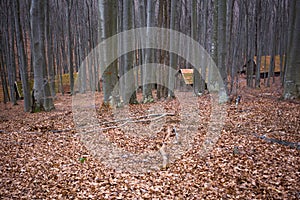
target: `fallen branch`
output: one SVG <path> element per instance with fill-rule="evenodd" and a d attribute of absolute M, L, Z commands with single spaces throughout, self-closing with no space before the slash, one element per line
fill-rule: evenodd
<path fill-rule="evenodd" d="M 170 113 L 165 113 L 161 114 L 153 114 L 145 116 L 142 116 L 134 119 L 140 119 L 142 120 L 134 120 L 126 119 L 129 121 L 126 121 L 122 124 L 121 125 L 113 126 L 109 127 L 101 128 L 101 130 L 106 130 L 110 129 L 119 128 L 127 124 L 128 123 L 135 123 L 146 122 L 153 121 L 157 120 L 166 116 L 173 116 L 176 114 Z M 141 119 L 141 118 L 145 118 L 150 116 L 156 116 L 158 117 L 147 119 Z"/>
<path fill-rule="evenodd" d="M 153 121 L 157 120 L 166 116 L 175 116 L 175 114 L 173 113 L 164 113 L 160 114 L 150 114 L 145 116 L 141 116 L 134 118 L 130 118 L 115 120 L 116 121 L 105 122 L 99 125 L 111 124 L 109 123 L 115 123 L 123 121 L 125 121 L 125 122 L 119 125 L 101 128 L 99 128 L 93 129 L 94 126 L 84 127 L 82 128 L 92 128 L 92 130 L 90 131 L 84 131 L 84 133 L 90 133 L 95 131 L 99 131 L 112 129 L 119 128 L 129 123 L 136 123 Z M 56 129 L 50 130 L 46 130 L 45 132 L 59 133 L 72 131 L 76 129 L 74 128 L 67 128 L 69 129 L 65 129 L 57 130 Z M 38 132 L 17 132 L 20 133 L 44 133 L 42 132 L 36 131 Z M 4 130 L 0 130 L 0 133 L 7 133 L 9 134 L 11 132 L 5 132 Z M 154 118 L 144 119 L 143 118 L 152 117 L 156 116 L 158 116 Z M 142 120 L 139 120 L 140 119 Z"/>
<path fill-rule="evenodd" d="M 162 113 L 158 114 L 151 114 L 143 116 L 141 116 L 133 118 L 127 118 L 115 120 L 114 121 L 104 122 L 101 124 L 99 125 L 104 125 L 114 123 L 123 122 L 121 121 L 137 122 L 145 122 L 158 119 L 166 116 L 175 116 L 175 114 L 173 113 Z M 145 120 L 140 120 L 138 119 L 148 118 L 150 117 L 156 117 L 158 118 L 147 119 L 144 121 Z"/>
<path fill-rule="evenodd" d="M 125 121 L 125 122 L 119 125 L 112 126 L 108 127 L 101 128 L 97 128 L 90 131 L 84 131 L 84 133 L 90 133 L 96 131 L 100 131 L 112 129 L 119 128 L 129 123 L 135 123 L 146 122 L 153 121 L 157 120 L 166 116 L 175 116 L 175 114 L 173 113 L 164 113 L 160 114 L 152 114 L 144 116 L 140 116 L 136 118 L 130 118 L 117 120 L 109 122 L 107 122 L 100 124 L 100 126 L 106 124 L 115 123 L 123 121 Z M 157 116 L 157 117 L 146 119 L 141 119 L 143 118 L 150 117 L 154 117 L 152 116 Z M 82 127 L 85 128 L 89 128 L 87 127 Z M 92 126 L 91 128 L 93 128 Z"/>
<path fill-rule="evenodd" d="M 282 145 L 287 146 L 291 148 L 296 148 L 294 149 L 300 150 L 300 145 L 299 143 L 295 143 L 287 141 L 277 139 L 273 138 L 269 138 L 264 135 L 262 136 L 260 136 L 255 133 L 252 134 L 257 138 L 264 140 L 268 142 L 275 143 Z"/>

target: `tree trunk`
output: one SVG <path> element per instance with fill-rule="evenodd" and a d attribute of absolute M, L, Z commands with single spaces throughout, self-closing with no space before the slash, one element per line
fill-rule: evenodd
<path fill-rule="evenodd" d="M 163 98 L 167 98 L 168 96 L 168 86 L 167 88 L 168 82 L 168 73 L 169 67 L 168 69 L 169 63 L 169 57 L 170 53 L 165 51 L 162 51 L 162 64 L 164 64 L 163 68 L 162 66 L 161 82 L 164 87 L 162 87 L 161 96 Z M 170 1 L 166 1 L 162 0 L 164 2 L 163 7 L 163 11 L 162 9 L 163 15 L 163 25 L 165 28 L 169 28 L 170 24 L 169 7 L 170 9 Z M 167 39 L 161 42 L 164 42 L 164 46 L 169 46 L 170 40 L 170 38 L 166 35 L 163 37 Z"/>
<path fill-rule="evenodd" d="M 162 94 L 163 88 L 163 77 L 164 71 L 163 67 L 159 67 L 156 72 L 157 84 L 157 99 L 159 99 L 163 98 L 163 92 Z M 164 1 L 160 0 L 158 3 L 158 27 L 163 27 L 163 9 Z M 163 63 L 163 56 L 164 54 L 162 50 L 158 50 L 158 57 L 159 63 Z M 158 42 L 158 43 L 162 43 L 163 42 L 160 38 Z"/>
<path fill-rule="evenodd" d="M 225 86 L 225 87 L 221 89 L 225 89 L 226 90 L 221 92 L 225 92 L 225 94 L 221 94 L 222 96 L 222 98 L 227 96 L 228 92 L 227 83 L 227 79 L 226 59 L 226 11 L 227 9 L 226 4 L 226 0 L 219 0 L 218 3 L 218 40 L 217 44 L 218 44 L 217 50 L 218 60 L 218 67 L 222 80 L 222 81 Z M 227 99 L 222 99 L 222 101 L 227 101 Z"/>
<path fill-rule="evenodd" d="M 270 26 L 270 33 L 271 33 L 269 37 L 270 37 L 269 52 L 270 50 L 271 55 L 269 68 L 268 75 L 267 83 L 267 87 L 270 87 L 270 82 L 272 77 L 274 77 L 275 60 L 276 46 L 276 37 L 277 33 L 276 31 L 277 27 L 276 23 L 277 13 L 275 6 L 276 5 L 272 5 L 271 15 Z"/>
<path fill-rule="evenodd" d="M 14 49 L 15 43 L 15 34 L 13 34 L 15 31 L 13 12 L 13 6 L 10 7 L 12 8 L 7 7 L 7 11 L 11 12 L 11 16 L 7 16 L 6 27 L 5 33 L 5 37 L 4 41 L 6 45 L 5 44 L 6 58 L 6 62 L 8 73 L 8 81 L 10 92 L 10 101 L 15 105 L 17 104 L 16 93 L 17 91 L 15 90 L 16 72 L 15 53 Z"/>
<path fill-rule="evenodd" d="M 255 28 L 253 17 L 254 17 L 253 10 L 255 10 L 254 3 L 255 2 L 246 1 L 245 4 L 246 15 L 247 19 L 246 18 L 247 42 L 247 51 L 246 62 L 248 62 L 250 60 L 254 59 L 254 46 L 255 48 L 254 41 L 255 32 L 254 28 Z M 254 66 L 252 60 L 247 67 L 247 86 L 249 87 L 253 87 L 253 72 Z"/>
<path fill-rule="evenodd" d="M 139 11 L 138 15 L 140 19 L 140 27 L 144 28 L 146 25 L 146 0 L 139 0 L 138 2 Z M 145 49 L 140 49 L 138 50 L 139 54 L 138 57 L 139 63 L 140 79 L 140 84 L 142 85 L 143 81 L 143 76 L 144 78 L 143 71 L 143 64 L 145 64 Z M 141 43 L 141 41 L 137 41 L 140 43 Z M 140 87 L 144 88 L 143 87 L 143 86 Z M 141 38 L 140 36 L 139 38 Z"/>
<path fill-rule="evenodd" d="M 282 81 L 283 86 L 285 81 L 285 77 L 284 75 L 286 70 L 287 62 L 288 40 L 289 37 L 285 30 L 288 29 L 289 24 L 288 9 L 289 11 L 288 6 L 290 4 L 286 3 L 288 5 L 285 5 L 286 7 L 284 9 L 285 17 L 286 15 L 284 22 L 285 27 L 283 31 L 284 32 L 285 32 L 284 44 L 282 48 L 284 49 L 285 57 L 282 70 L 280 73 L 281 73 Z"/>
<path fill-rule="evenodd" d="M 70 91 L 71 95 L 73 95 L 74 83 L 74 69 L 73 62 L 73 58 L 72 35 L 71 22 L 70 15 L 71 11 L 73 2 L 71 0 L 67 0 L 66 11 L 66 27 L 67 37 L 68 57 L 67 56 L 69 67 L 69 73 L 70 87 Z"/>
<path fill-rule="evenodd" d="M 17 41 L 17 45 L 19 62 L 19 66 L 21 77 L 22 85 L 24 100 L 24 110 L 25 112 L 29 112 L 30 110 L 31 101 L 30 100 L 30 88 L 28 82 L 28 77 L 27 62 L 27 58 L 25 54 L 25 50 L 21 24 L 20 23 L 20 0 L 18 0 L 15 2 L 15 9 L 14 13 L 15 19 L 15 26 Z"/>
<path fill-rule="evenodd" d="M 7 85 L 6 75 L 6 71 L 3 59 L 2 53 L 3 53 L 0 48 L 0 62 L 1 82 L 3 93 L 3 102 L 6 103 L 9 101 L 8 84 Z"/>
<path fill-rule="evenodd" d="M 204 1 L 201 5 L 202 9 L 201 14 L 201 20 L 198 20 L 198 28 L 201 35 L 200 36 L 198 39 L 198 40 L 203 47 L 204 48 L 206 48 L 207 39 L 206 35 L 208 28 L 208 6 L 209 6 L 208 1 Z M 207 58 L 202 55 L 201 62 L 201 70 L 200 83 L 199 93 L 202 94 L 204 93 L 206 82 L 205 83 L 206 75 L 206 71 L 207 67 L 206 60 Z"/>
<path fill-rule="evenodd" d="M 124 56 L 124 60 L 123 62 L 124 66 L 119 67 L 124 69 L 124 76 L 119 78 L 123 79 L 124 77 L 124 95 L 121 95 L 125 98 L 123 99 L 124 103 L 131 103 L 129 104 L 137 103 L 136 97 L 135 86 L 135 79 L 133 71 L 134 60 L 134 56 L 133 52 L 130 52 L 125 55 Z M 123 31 L 129 30 L 133 28 L 133 2 L 134 4 L 133 0 L 126 0 L 128 1 L 123 1 Z M 124 43 L 122 44 L 124 49 L 128 49 L 128 42 L 125 37 L 122 41 Z"/>
<path fill-rule="evenodd" d="M 45 10 L 45 6 L 43 1 L 36 0 L 32 0 L 30 14 L 31 12 L 31 36 L 33 61 L 34 75 L 34 98 L 35 102 L 33 102 L 33 112 L 42 110 L 49 111 L 55 108 L 54 106 L 51 95 L 48 81 L 47 77 L 45 55 L 45 30 L 44 26 Z"/>
<path fill-rule="evenodd" d="M 52 46 L 53 44 L 53 40 L 52 33 L 50 25 L 50 16 L 49 12 L 50 10 L 49 1 L 46 1 L 45 12 L 46 13 L 45 30 L 47 40 L 47 67 L 48 71 L 49 83 L 51 94 L 51 96 L 54 98 L 56 96 L 55 87 L 55 76 L 54 72 L 53 59 L 52 54 L 53 56 L 53 50 Z"/>
<path fill-rule="evenodd" d="M 175 98 L 174 90 L 175 88 L 175 70 L 173 69 L 177 69 L 177 55 L 173 54 L 175 53 L 170 53 L 169 73 L 168 88 L 168 97 L 171 98 Z M 176 30 L 175 24 L 176 22 L 176 16 L 177 4 L 177 0 L 171 0 L 171 11 L 170 24 L 170 28 L 171 30 Z M 175 42 L 175 38 L 174 31 L 172 31 L 170 34 L 170 49 L 174 49 Z"/>
<path fill-rule="evenodd" d="M 149 63 L 153 62 L 153 58 L 154 54 L 153 49 L 149 49 L 145 50 L 145 63 L 144 63 L 142 71 L 143 71 L 143 75 L 142 80 L 143 78 L 143 85 L 142 83 L 143 89 L 143 102 L 145 103 L 154 101 L 152 93 L 152 84 L 150 84 L 152 79 L 153 71 L 152 73 L 152 68 L 145 66 Z M 152 27 L 153 25 L 154 20 L 153 20 L 155 9 L 155 5 L 156 1 L 154 0 L 152 0 L 147 2 L 147 27 Z M 147 36 L 147 43 L 149 43 L 148 38 Z M 147 33 L 148 35 L 148 30 Z"/>
<path fill-rule="evenodd" d="M 261 62 L 262 50 L 262 46 L 261 46 L 263 42 L 262 39 L 262 2 L 260 1 L 258 2 L 257 3 L 256 15 L 257 19 L 257 27 L 256 32 L 257 36 L 256 41 L 256 60 L 257 65 L 255 75 L 256 73 L 255 86 L 257 88 L 261 87 L 260 86 L 260 74 Z"/>
<path fill-rule="evenodd" d="M 290 8 L 290 12 L 289 27 L 288 31 L 289 35 L 288 44 L 289 45 L 287 55 L 287 66 L 286 70 L 283 95 L 285 99 L 289 99 L 298 98 L 300 97 L 300 56 L 300 49 L 298 45 L 300 44 L 300 11 L 299 13 L 300 7 L 300 1 L 296 0 L 292 0 L 291 3 Z"/>
<path fill-rule="evenodd" d="M 100 0 L 99 2 L 100 14 L 100 21 L 102 33 L 101 35 L 102 41 L 112 36 L 117 33 L 117 1 L 115 0 Z M 118 96 L 117 98 L 119 91 L 114 91 L 117 93 L 113 93 L 114 86 L 117 84 L 118 80 L 118 76 L 117 61 L 112 62 L 109 66 L 104 72 L 102 70 L 101 72 L 103 75 L 103 86 L 104 100 L 104 104 L 110 105 L 114 105 L 117 100 Z M 117 49 L 112 49 L 108 47 L 104 53 L 104 64 L 108 66 L 107 59 L 110 54 L 114 55 L 115 54 L 116 54 Z"/>
<path fill-rule="evenodd" d="M 211 43 L 210 47 L 211 51 L 211 56 L 212 58 L 215 62 L 217 66 L 219 66 L 218 63 L 218 22 L 218 9 L 217 2 L 213 2 L 211 11 L 212 13 L 211 25 L 212 31 L 211 36 Z M 215 69 L 209 68 L 208 73 L 208 87 L 210 91 L 211 92 L 215 92 L 219 91 L 219 83 L 217 79 L 216 78 L 218 77 L 217 70 Z"/>
<path fill-rule="evenodd" d="M 192 15 L 191 16 L 191 37 L 196 41 L 198 41 L 197 32 L 197 0 L 193 0 L 191 4 Z M 202 92 L 200 88 L 201 86 L 200 67 L 202 66 L 192 66 L 194 67 L 193 76 L 193 84 L 194 94 L 196 95 L 200 95 L 203 91 Z M 191 50 L 194 52 L 195 52 L 193 49 Z M 201 55 L 196 55 L 199 56 L 203 56 Z M 202 58 L 201 60 L 203 60 Z"/>

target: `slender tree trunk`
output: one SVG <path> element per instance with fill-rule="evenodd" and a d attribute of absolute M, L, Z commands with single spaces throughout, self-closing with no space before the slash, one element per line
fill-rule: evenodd
<path fill-rule="evenodd" d="M 8 84 L 7 85 L 6 75 L 6 71 L 3 59 L 2 53 L 3 53 L 0 48 L 0 62 L 1 82 L 3 93 L 3 102 L 6 103 L 9 101 Z"/>
<path fill-rule="evenodd" d="M 238 2 L 237 1 L 235 5 L 235 9 L 237 12 L 238 18 L 236 21 L 236 32 L 237 33 L 233 34 L 238 36 L 235 41 L 233 56 L 234 59 L 233 62 L 234 67 L 238 66 L 237 67 L 237 71 L 239 71 L 242 69 L 240 68 L 244 63 L 244 55 L 242 50 L 245 38 L 244 40 L 243 33 L 243 19 L 244 15 L 243 11 L 243 7 L 238 4 Z M 235 76 L 237 77 L 236 79 L 235 86 L 236 92 L 238 92 L 239 86 L 239 76 Z"/>
<path fill-rule="evenodd" d="M 15 30 L 13 10 L 14 10 L 12 5 L 11 8 L 7 7 L 8 14 L 7 18 L 5 34 L 5 41 L 6 58 L 6 62 L 8 73 L 8 80 L 10 95 L 10 99 L 14 106 L 15 105 L 17 104 L 16 94 L 17 91 L 15 90 L 16 72 L 15 53 L 14 49 L 15 43 L 15 33 L 14 35 Z"/>
<path fill-rule="evenodd" d="M 285 21 L 285 14 L 286 16 L 285 9 L 285 1 L 281 1 L 279 8 L 280 10 L 278 15 L 283 17 L 280 17 L 279 34 L 280 41 L 279 44 L 279 48 L 280 64 L 280 71 L 281 73 L 280 75 L 282 86 L 284 82 L 283 76 L 284 66 L 284 53 L 285 41 L 286 33 L 285 35 L 286 30 Z"/>
<path fill-rule="evenodd" d="M 100 0 L 99 2 L 100 14 L 100 20 L 102 33 L 101 36 L 102 40 L 104 40 L 112 36 L 117 33 L 117 1 L 115 0 Z M 117 84 L 118 80 L 118 76 L 117 61 L 115 61 L 103 72 L 101 71 L 103 75 L 103 86 L 104 100 L 104 104 L 113 105 L 116 101 L 119 91 L 114 91 L 118 93 L 116 94 L 113 93 L 114 86 Z M 116 54 L 117 49 L 109 49 L 108 47 L 104 53 L 104 64 L 108 66 L 107 59 L 109 54 Z"/>
<path fill-rule="evenodd" d="M 198 41 L 197 32 L 197 0 L 193 0 L 191 6 L 192 13 L 191 18 L 192 18 L 191 23 L 191 37 L 196 41 Z M 194 93 L 195 95 L 199 95 L 202 93 L 200 88 L 201 86 L 200 68 L 202 66 L 192 66 L 194 67 L 193 76 L 193 85 Z M 196 55 L 199 56 L 203 56 L 201 55 Z M 191 51 L 195 52 L 194 50 Z M 201 60 L 203 60 L 202 58 Z"/>
<path fill-rule="evenodd" d="M 169 77 L 168 70 L 170 68 L 166 67 L 169 66 L 169 57 L 170 53 L 168 52 L 163 51 L 162 54 L 163 59 L 162 62 L 165 65 L 163 66 L 162 81 L 161 79 L 162 84 L 166 87 L 162 87 L 161 97 L 167 98 L 168 96 L 168 86 L 167 88 L 168 82 L 168 75 Z M 165 28 L 169 28 L 170 26 L 170 14 L 169 16 L 170 1 L 162 1 L 164 2 L 163 7 L 163 23 Z M 166 39 L 162 42 L 164 42 L 164 46 L 169 46 L 170 44 L 170 39 L 167 35 L 163 37 Z"/>
<path fill-rule="evenodd" d="M 18 0 L 15 2 L 15 9 L 14 13 L 15 19 L 15 23 L 18 52 L 19 62 L 19 66 L 21 77 L 22 85 L 24 100 L 24 110 L 25 112 L 29 112 L 31 110 L 30 107 L 31 103 L 30 96 L 30 88 L 28 82 L 28 78 L 27 61 L 27 57 L 25 54 L 25 47 L 23 38 L 22 29 L 20 21 L 20 0 Z"/>
<path fill-rule="evenodd" d="M 212 1 L 208 1 L 207 6 L 207 23 L 205 37 L 206 39 L 205 44 L 205 48 L 207 52 L 211 55 L 212 55 L 212 37 L 213 33 L 212 35 L 213 19 L 213 14 Z"/>
<path fill-rule="evenodd" d="M 281 70 L 282 82 L 284 86 L 285 79 L 285 75 L 284 75 L 286 70 L 287 64 L 287 58 L 288 44 L 288 40 L 289 36 L 286 32 L 285 34 L 284 43 L 284 48 L 283 46 L 284 50 L 285 56 L 283 67 L 283 68 L 282 72 Z M 285 28 L 287 27 L 288 30 L 289 24 L 289 20 L 287 19 L 289 19 L 288 15 L 289 11 L 288 13 L 289 7 L 289 1 L 287 1 L 286 4 L 287 4 L 284 11 L 286 17 L 285 18 Z M 285 29 L 284 30 L 285 33 Z"/>
<path fill-rule="evenodd" d="M 253 58 L 253 51 L 252 46 L 253 36 L 251 20 L 252 18 L 252 10 L 251 5 L 252 5 L 250 1 L 245 1 L 244 3 L 246 14 L 246 36 L 247 40 L 246 51 L 246 58 L 245 62 L 246 66 L 247 84 L 248 87 L 252 87 L 253 77 L 253 62 L 251 61 Z"/>
<path fill-rule="evenodd" d="M 146 0 L 139 0 L 138 2 L 139 11 L 138 15 L 140 19 L 140 27 L 146 27 Z M 142 65 L 145 64 L 145 49 L 139 49 L 139 54 L 138 59 L 139 57 L 139 61 L 140 69 L 139 67 L 140 75 L 140 80 L 141 86 L 143 89 L 143 85 L 142 85 L 143 81 L 143 76 L 144 78 L 143 72 L 144 74 Z M 141 38 L 140 36 L 139 38 Z M 139 42 L 141 42 L 140 40 Z"/>
<path fill-rule="evenodd" d="M 125 55 L 121 55 L 118 60 L 119 60 L 119 67 L 118 71 L 119 73 L 119 77 L 123 77 L 120 79 L 119 80 L 119 84 L 120 94 L 122 101 L 126 101 L 125 88 L 125 76 L 124 78 L 125 70 Z M 124 28 L 123 23 L 124 25 L 124 15 L 123 2 L 125 3 L 124 1 L 120 0 L 118 2 L 118 28 L 118 33 L 122 32 Z M 119 53 L 120 55 L 124 46 L 125 41 L 120 37 L 122 35 L 119 35 L 118 42 L 118 44 L 120 48 L 118 49 Z M 128 101 L 127 102 L 128 104 Z"/>
<path fill-rule="evenodd" d="M 91 23 L 91 19 L 90 15 L 91 11 L 88 1 L 86 1 L 85 4 L 86 4 L 85 9 L 88 12 L 86 13 L 87 19 L 87 28 L 84 30 L 86 30 L 87 40 L 87 44 L 85 50 L 87 56 L 89 51 L 90 52 L 93 48 L 93 44 L 92 41 L 93 35 Z M 93 59 L 97 56 L 89 56 L 88 59 L 88 71 L 89 83 L 89 87 L 93 92 L 96 91 L 95 74 L 95 59 Z M 91 53 L 93 53 L 92 51 Z"/>
<path fill-rule="evenodd" d="M 52 98 L 56 96 L 55 87 L 55 78 L 52 53 L 53 55 L 53 47 L 52 49 L 53 42 L 52 33 L 50 25 L 50 10 L 49 1 L 46 1 L 45 10 L 46 15 L 45 28 L 46 29 L 45 31 L 47 40 L 47 68 L 48 70 L 49 84 Z"/>
<path fill-rule="evenodd" d="M 168 97 L 171 98 L 175 98 L 174 90 L 175 88 L 175 74 L 174 72 L 177 67 L 177 55 L 173 54 L 175 53 L 170 53 L 170 57 L 169 76 L 168 89 L 169 87 L 168 93 Z M 177 0 L 171 0 L 171 10 L 170 25 L 170 29 L 172 30 L 176 30 L 175 23 L 176 25 L 176 16 L 177 4 Z M 175 42 L 175 38 L 174 31 L 170 33 L 170 49 L 174 49 Z"/>
<path fill-rule="evenodd" d="M 130 52 L 125 55 L 124 56 L 124 63 L 123 61 L 124 66 L 119 66 L 123 68 L 124 68 L 124 77 L 121 77 L 121 79 L 124 78 L 124 93 L 124 97 L 123 101 L 126 103 L 131 103 L 129 104 L 137 103 L 136 97 L 135 86 L 135 79 L 133 71 L 134 60 L 134 56 L 133 52 Z M 133 17 L 132 19 L 133 11 L 133 0 L 123 1 L 123 31 L 132 29 L 133 27 Z M 123 41 L 123 48 L 128 49 L 128 42 L 125 37 L 122 41 Z"/>
<path fill-rule="evenodd" d="M 157 69 L 156 78 L 157 76 L 157 98 L 159 99 L 163 98 L 163 92 L 162 94 L 163 88 L 163 72 L 164 74 L 163 69 L 164 71 L 163 67 L 159 67 L 161 68 Z M 159 0 L 158 5 L 158 27 L 163 27 L 163 9 L 164 1 L 160 0 Z M 163 56 L 164 54 L 162 50 L 160 50 L 158 51 L 159 63 L 163 63 Z M 161 39 L 157 42 L 162 43 L 163 41 Z"/>
<path fill-rule="evenodd" d="M 236 62 L 236 46 L 235 46 L 237 39 L 238 38 L 233 36 L 235 35 L 233 35 L 236 31 L 236 24 L 238 23 L 236 19 L 236 13 L 235 0 L 233 0 L 229 6 L 232 6 L 230 7 L 231 11 L 230 23 L 229 34 L 229 42 L 228 42 L 230 46 L 229 48 L 228 63 L 227 61 L 228 66 L 230 69 L 228 70 L 230 75 L 230 89 L 228 94 L 230 95 L 232 92 L 234 88 L 234 80 L 236 80 L 238 76 L 237 77 Z M 236 90 L 235 93 L 237 92 Z"/>
<path fill-rule="evenodd" d="M 207 39 L 207 35 L 206 35 L 208 27 L 208 5 L 209 7 L 208 1 L 203 1 L 201 5 L 202 8 L 201 15 L 202 16 L 201 21 L 199 19 L 198 24 L 198 28 L 201 35 L 198 39 L 198 40 L 203 47 L 204 48 L 206 48 Z M 202 94 L 204 93 L 206 82 L 205 84 L 206 72 L 207 67 L 206 60 L 207 58 L 202 55 L 201 62 L 201 76 L 198 78 L 200 78 L 199 93 Z"/>
<path fill-rule="evenodd" d="M 264 56 L 263 60 L 264 60 L 263 70 L 264 74 L 263 78 L 264 80 L 264 84 L 266 84 L 266 64 L 267 66 L 266 59 L 268 54 L 267 45 L 269 43 L 268 39 L 269 41 L 268 26 L 266 24 L 270 23 L 268 12 L 268 8 L 267 10 L 268 5 L 268 1 L 262 1 L 264 9 L 263 12 L 263 23 L 261 23 L 266 25 L 262 27 L 262 38 L 263 36 L 262 43 L 262 49 Z"/>
<path fill-rule="evenodd" d="M 222 80 L 225 86 L 226 94 L 228 94 L 227 88 L 227 84 L 226 61 L 226 45 L 226 11 L 227 9 L 226 4 L 226 0 L 219 0 L 218 3 L 218 45 L 217 50 L 218 54 L 218 66 Z"/>
<path fill-rule="evenodd" d="M 64 64 L 61 58 L 63 54 L 62 51 L 63 53 L 63 48 L 59 48 L 62 46 L 61 41 L 60 42 L 58 41 L 56 45 L 56 54 L 57 52 L 56 59 L 57 67 L 59 83 L 59 89 L 63 96 L 65 92 L 64 90 L 62 78 L 63 71 L 63 67 L 62 67 Z"/>
<path fill-rule="evenodd" d="M 276 34 L 277 36 L 276 27 L 276 21 L 277 15 L 275 5 L 272 5 L 273 8 L 271 12 L 271 16 L 272 20 L 270 22 L 270 30 L 272 30 L 271 33 L 270 37 L 270 41 L 269 50 L 271 54 L 270 62 L 268 74 L 267 85 L 267 87 L 270 87 L 270 82 L 272 77 L 274 77 L 275 60 L 276 46 Z"/>
<path fill-rule="evenodd" d="M 143 102 L 145 103 L 154 101 L 152 93 L 152 84 L 150 84 L 152 79 L 153 72 L 151 68 L 147 67 L 146 64 L 149 63 L 153 62 L 153 58 L 154 54 L 153 49 L 149 49 L 145 50 L 145 63 L 142 70 L 143 72 L 143 78 L 142 76 L 143 82 Z M 147 8 L 147 27 L 152 27 L 153 25 L 153 20 L 155 8 L 155 5 L 156 1 L 154 0 L 152 1 L 148 1 Z M 148 37 L 146 38 L 147 42 L 149 42 Z M 149 34 L 148 32 L 147 30 L 147 34 Z"/>
<path fill-rule="evenodd" d="M 261 6 L 262 2 L 260 1 L 258 2 L 257 3 L 256 15 L 257 19 L 257 27 L 256 32 L 257 36 L 256 41 L 256 63 L 257 65 L 255 75 L 256 73 L 255 86 L 257 88 L 261 87 L 260 86 L 260 73 L 261 63 L 262 49 L 261 44 L 262 46 L 262 9 L 261 11 L 262 4 Z"/>
<path fill-rule="evenodd" d="M 71 22 L 70 15 L 71 11 L 73 2 L 72 0 L 66 0 L 67 3 L 66 8 L 66 29 L 67 37 L 68 57 L 67 56 L 69 67 L 69 73 L 70 87 L 70 91 L 71 95 L 73 95 L 74 83 L 74 69 L 73 62 L 73 58 L 72 35 Z"/>

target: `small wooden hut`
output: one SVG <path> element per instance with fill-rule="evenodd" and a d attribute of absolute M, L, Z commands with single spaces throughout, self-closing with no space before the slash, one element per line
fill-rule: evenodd
<path fill-rule="evenodd" d="M 192 90 L 193 86 L 193 69 L 180 69 L 176 74 L 175 90 L 176 89 L 180 91 L 187 91 Z"/>

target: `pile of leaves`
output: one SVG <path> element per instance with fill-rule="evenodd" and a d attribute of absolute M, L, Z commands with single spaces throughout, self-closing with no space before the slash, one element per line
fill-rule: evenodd
<path fill-rule="evenodd" d="M 142 173 L 134 173 L 125 170 L 119 171 L 106 165 L 96 156 L 86 148 L 74 126 L 71 102 L 71 97 L 58 95 L 55 101 L 56 110 L 48 113 L 24 113 L 21 104 L 16 106 L 1 105 L 0 122 L 0 199 L 128 199 L 132 198 L 153 199 L 300 199 L 300 152 L 298 148 L 300 140 L 300 101 L 284 101 L 279 99 L 281 90 L 277 87 L 270 88 L 251 89 L 242 88 L 240 92 L 241 100 L 237 106 L 234 101 L 227 106 L 227 117 L 221 134 L 213 149 L 202 155 L 205 136 L 210 117 L 209 94 L 198 98 L 199 110 L 201 120 L 191 148 L 174 161 L 169 163 L 167 167 Z M 98 104 L 97 115 L 102 128 L 106 128 L 102 133 L 106 137 L 121 148 L 132 152 L 155 151 L 160 147 L 169 131 L 178 124 L 180 112 L 177 100 L 170 101 L 160 101 L 150 104 L 131 105 L 126 116 L 136 120 L 144 120 L 153 106 L 164 108 L 164 113 L 173 113 L 174 115 L 166 116 L 162 126 L 151 140 L 144 137 L 127 137 L 123 129 L 117 126 L 123 123 L 113 120 L 111 111 L 101 111 Z M 157 121 L 148 121 L 137 122 L 141 129 L 134 129 L 143 136 L 143 127 Z"/>

